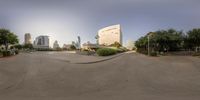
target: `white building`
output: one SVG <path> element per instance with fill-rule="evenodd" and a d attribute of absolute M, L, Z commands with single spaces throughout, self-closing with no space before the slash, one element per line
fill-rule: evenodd
<path fill-rule="evenodd" d="M 57 40 L 56 40 L 53 45 L 53 49 L 57 49 L 60 48 Z"/>
<path fill-rule="evenodd" d="M 31 34 L 30 33 L 26 33 L 24 37 L 24 43 L 27 44 L 32 44 L 31 39 Z"/>
<path fill-rule="evenodd" d="M 35 39 L 34 43 L 33 47 L 34 45 L 34 48 L 41 49 L 49 49 L 50 48 L 49 43 L 49 36 L 39 36 Z"/>
<path fill-rule="evenodd" d="M 118 23 L 118 25 L 115 25 L 104 28 L 99 30 L 98 33 L 98 44 L 101 45 L 106 45 L 107 46 L 112 44 L 116 42 L 119 42 L 122 46 L 122 36 L 121 27 Z"/>

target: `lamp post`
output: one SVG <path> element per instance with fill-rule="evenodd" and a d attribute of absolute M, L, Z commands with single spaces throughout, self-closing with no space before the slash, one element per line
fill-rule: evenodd
<path fill-rule="evenodd" d="M 150 38 L 154 33 L 153 32 L 149 32 L 147 36 L 148 40 L 148 56 L 150 56 Z"/>
<path fill-rule="evenodd" d="M 148 56 L 150 56 L 150 36 L 148 34 Z"/>

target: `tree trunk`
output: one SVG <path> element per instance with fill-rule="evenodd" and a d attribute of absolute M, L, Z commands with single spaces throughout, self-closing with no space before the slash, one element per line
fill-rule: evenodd
<path fill-rule="evenodd" d="M 8 49 L 8 44 L 5 44 L 5 48 L 7 52 Z"/>
<path fill-rule="evenodd" d="M 198 52 L 198 47 L 195 47 L 195 52 Z"/>

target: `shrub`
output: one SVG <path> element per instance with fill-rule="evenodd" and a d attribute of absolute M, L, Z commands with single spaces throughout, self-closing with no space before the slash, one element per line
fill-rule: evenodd
<path fill-rule="evenodd" d="M 15 50 L 15 54 L 19 54 L 19 50 Z"/>
<path fill-rule="evenodd" d="M 0 56 L 2 56 L 2 51 L 0 49 Z"/>
<path fill-rule="evenodd" d="M 4 57 L 13 55 L 11 53 L 11 51 L 4 51 L 2 52 L 3 56 Z"/>
<path fill-rule="evenodd" d="M 76 50 L 76 47 L 73 45 L 71 45 L 70 48 L 70 50 Z"/>
<path fill-rule="evenodd" d="M 147 50 L 144 48 L 137 48 L 137 52 L 140 53 L 147 55 L 148 55 L 148 50 Z"/>
<path fill-rule="evenodd" d="M 137 48 L 135 47 L 133 47 L 132 50 L 137 50 Z"/>
<path fill-rule="evenodd" d="M 156 52 L 152 52 L 151 51 L 150 56 L 157 56 L 157 53 Z"/>
<path fill-rule="evenodd" d="M 101 48 L 97 50 L 97 54 L 100 56 L 106 56 L 113 55 L 117 53 L 117 50 L 110 48 Z"/>
<path fill-rule="evenodd" d="M 107 48 L 113 49 L 117 51 L 117 53 L 120 53 L 128 51 L 126 48 L 122 47 L 119 48 L 115 47 L 109 47 Z"/>
<path fill-rule="evenodd" d="M 115 42 L 109 46 L 117 47 L 118 48 L 122 46 L 119 42 Z"/>
<path fill-rule="evenodd" d="M 200 52 L 196 52 L 191 55 L 193 56 L 200 56 Z"/>

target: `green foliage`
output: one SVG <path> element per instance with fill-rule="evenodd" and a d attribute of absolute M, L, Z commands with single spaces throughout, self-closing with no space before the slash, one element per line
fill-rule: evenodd
<path fill-rule="evenodd" d="M 200 52 L 196 52 L 191 55 L 193 56 L 200 56 Z"/>
<path fill-rule="evenodd" d="M 129 50 L 125 49 L 127 48 L 121 47 L 119 48 L 115 47 L 108 47 L 117 51 L 117 53 L 121 53 Z"/>
<path fill-rule="evenodd" d="M 132 50 L 137 50 L 137 48 L 135 47 L 133 47 Z"/>
<path fill-rule="evenodd" d="M 15 52 L 14 50 L 15 54 L 19 54 L 19 50 L 15 50 Z"/>
<path fill-rule="evenodd" d="M 33 49 L 33 45 L 31 44 L 25 44 L 23 47 L 23 48 L 28 49 Z"/>
<path fill-rule="evenodd" d="M 198 29 L 194 29 L 187 32 L 187 37 L 185 38 L 186 42 L 185 40 L 186 47 L 191 49 L 191 47 L 194 48 L 200 47 L 200 28 Z"/>
<path fill-rule="evenodd" d="M 155 32 L 151 32 L 146 35 L 147 36 L 142 37 L 136 41 L 135 46 L 137 47 L 137 51 L 141 53 L 147 54 L 148 48 L 148 36 L 149 38 L 149 45 L 150 51 L 156 51 L 163 52 L 172 51 L 176 51 L 181 49 L 184 38 L 184 36 L 182 32 L 183 31 L 177 31 L 174 29 L 170 29 L 168 30 L 160 30 Z"/>
<path fill-rule="evenodd" d="M 15 44 L 19 42 L 19 41 L 16 35 L 15 34 L 10 32 L 10 30 L 4 29 L 0 29 L 0 45 L 4 45 L 6 47 L 6 51 L 8 49 L 8 45 L 11 44 Z"/>
<path fill-rule="evenodd" d="M 76 47 L 73 45 L 71 45 L 70 48 L 72 50 L 76 50 Z"/>
<path fill-rule="evenodd" d="M 109 46 L 120 48 L 119 47 L 123 46 L 118 42 L 114 42 L 114 43 Z"/>
<path fill-rule="evenodd" d="M 150 38 L 151 47 L 154 46 L 152 47 L 156 49 L 156 50 L 161 52 L 162 51 L 175 51 L 180 50 L 182 41 L 183 41 L 183 35 L 182 31 L 177 31 L 173 29 L 168 29 L 170 30 L 166 30 L 156 31 Z"/>
<path fill-rule="evenodd" d="M 117 53 L 117 50 L 110 48 L 101 48 L 97 50 L 97 54 L 100 56 L 106 56 L 113 55 Z"/>
<path fill-rule="evenodd" d="M 24 47 L 22 45 L 18 44 L 13 46 L 15 47 L 13 48 L 17 48 L 16 49 L 20 50 Z"/>
<path fill-rule="evenodd" d="M 53 49 L 49 48 L 38 48 L 35 50 L 40 51 L 55 51 Z"/>
<path fill-rule="evenodd" d="M 56 51 L 63 51 L 63 49 L 59 47 L 54 50 Z"/>
<path fill-rule="evenodd" d="M 11 53 L 11 51 L 4 51 L 2 52 L 3 56 L 4 57 L 13 55 Z"/>
<path fill-rule="evenodd" d="M 152 52 L 151 51 L 150 56 L 157 56 L 157 53 L 156 52 Z"/>
<path fill-rule="evenodd" d="M 139 38 L 135 43 L 135 46 L 138 48 L 142 48 L 146 49 L 147 47 L 148 41 L 147 36 Z"/>

